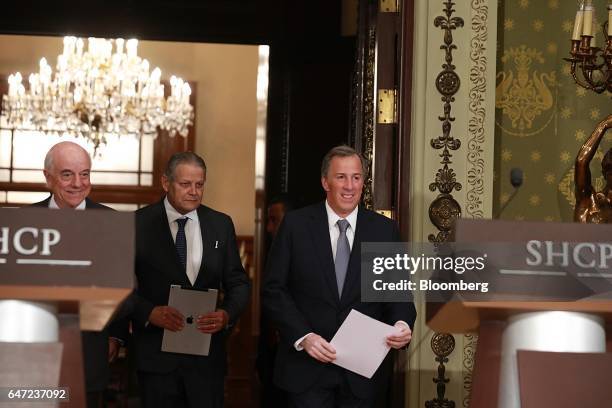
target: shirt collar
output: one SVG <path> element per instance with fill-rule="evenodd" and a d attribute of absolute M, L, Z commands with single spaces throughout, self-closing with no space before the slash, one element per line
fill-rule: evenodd
<path fill-rule="evenodd" d="M 181 218 L 186 218 L 190 219 L 194 221 L 198 221 L 197 209 L 185 214 L 182 214 L 175 209 L 169 202 L 167 195 L 164 199 L 164 205 L 168 219 L 168 222 L 171 223 Z"/>
<path fill-rule="evenodd" d="M 60 208 L 54 198 L 54 195 L 52 194 L 50 199 L 48 208 L 53 209 L 60 209 Z M 86 208 L 86 200 L 83 200 L 80 204 L 73 209 L 77 210 L 85 210 Z"/>
<path fill-rule="evenodd" d="M 326 199 L 325 206 L 328 220 L 329 228 L 334 228 L 338 220 L 342 219 L 342 217 L 338 216 L 334 211 L 329 204 Z M 349 225 L 354 232 L 356 230 L 356 226 L 358 210 L 359 206 L 356 206 L 354 210 L 345 218 L 349 223 Z"/>

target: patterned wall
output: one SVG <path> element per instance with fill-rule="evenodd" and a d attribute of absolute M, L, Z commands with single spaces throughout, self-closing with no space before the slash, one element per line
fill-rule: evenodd
<path fill-rule="evenodd" d="M 612 112 L 611 93 L 599 95 L 577 86 L 571 77 L 569 64 L 562 59 L 568 55 L 577 2 L 565 0 L 508 0 L 499 2 L 498 19 L 498 35 L 495 144 L 495 205 L 493 213 L 497 214 L 500 208 L 509 198 L 513 190 L 509 180 L 510 169 L 520 167 L 524 173 L 524 183 L 517 195 L 501 214 L 500 218 L 519 220 L 571 221 L 573 208 L 573 163 L 578 150 L 598 122 Z M 600 163 L 604 153 L 612 144 L 612 131 L 608 133 L 591 165 L 597 190 L 603 186 Z M 598 27 L 596 38 L 598 46 L 604 42 L 600 26 L 607 19 L 606 0 L 594 0 L 596 19 L 592 27 Z"/>

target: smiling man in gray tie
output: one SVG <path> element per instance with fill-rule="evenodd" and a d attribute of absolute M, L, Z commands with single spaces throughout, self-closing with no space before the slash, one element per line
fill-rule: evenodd
<path fill-rule="evenodd" d="M 226 368 L 225 342 L 229 332 L 228 328 L 235 323 L 246 305 L 250 294 L 250 284 L 240 260 L 233 223 L 230 217 L 201 204 L 206 177 L 206 166 L 202 158 L 190 151 L 172 155 L 162 178 L 162 184 L 167 196 L 162 201 L 138 210 L 136 214 L 136 272 L 138 287 L 132 298 L 134 306 L 132 316 L 139 383 L 144 408 L 159 407 L 221 408 L 223 404 L 223 385 Z M 178 310 L 167 305 L 171 284 L 198 289 L 212 288 L 221 290 L 223 295 L 216 311 L 201 315 L 195 321 L 187 320 Z M 212 334 L 209 355 L 205 356 L 161 352 L 163 330 L 180 331 L 186 324 L 195 324 L 202 333 Z"/>
<path fill-rule="evenodd" d="M 416 313 L 413 303 L 365 303 L 361 301 L 360 285 L 360 242 L 393 242 L 401 240 L 395 222 L 376 213 L 359 206 L 367 167 L 365 159 L 349 146 L 339 146 L 330 150 L 322 161 L 321 182 L 326 194 L 326 201 L 286 214 L 269 253 L 262 296 L 264 312 L 279 328 L 281 339 L 275 367 L 275 383 L 290 393 L 290 406 L 302 408 L 371 407 L 378 392 L 384 389 L 390 375 L 390 359 L 385 360 L 371 380 L 332 364 L 336 357 L 336 350 L 329 342 L 352 309 L 397 327 L 397 331 L 386 339 L 388 345 L 396 349 L 404 347 L 410 342 Z"/>

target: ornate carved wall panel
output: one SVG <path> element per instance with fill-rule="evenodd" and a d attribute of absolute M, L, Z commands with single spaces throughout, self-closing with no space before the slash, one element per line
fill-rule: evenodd
<path fill-rule="evenodd" d="M 498 2 L 493 0 L 474 0 L 462 2 L 420 0 L 415 3 L 415 35 L 414 58 L 416 69 L 414 94 L 413 155 L 413 189 L 412 240 L 422 242 L 428 240 L 436 241 L 445 239 L 445 230 L 455 217 L 488 218 L 492 214 L 495 99 L 495 66 L 497 10 Z M 469 407 L 473 363 L 477 340 L 477 335 L 454 335 L 456 346 L 445 364 L 445 376 L 450 380 L 446 384 L 444 397 L 458 406 Z M 431 381 L 437 369 L 434 352 L 426 349 L 432 334 L 421 320 L 415 334 L 419 348 L 412 351 L 420 356 L 418 367 L 422 375 L 411 383 L 410 392 L 418 394 L 418 398 L 410 398 L 411 407 L 423 407 L 426 401 L 433 401 L 437 394 L 436 385 Z M 425 315 L 426 304 L 420 304 L 418 309 L 421 313 L 419 319 Z M 460 27 L 453 17 L 460 17 L 464 24 Z M 430 215 L 435 217 L 436 225 L 430 222 Z M 438 16 L 438 27 L 432 24 Z M 440 70 L 441 63 L 450 65 Z M 418 43 L 424 39 L 426 43 L 422 46 Z"/>

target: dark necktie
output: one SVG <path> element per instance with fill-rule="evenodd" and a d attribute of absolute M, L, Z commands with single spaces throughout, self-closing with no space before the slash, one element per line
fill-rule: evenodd
<path fill-rule="evenodd" d="M 186 269 L 187 249 L 186 237 L 185 232 L 185 225 L 189 218 L 181 218 L 176 220 L 178 226 L 178 230 L 176 236 L 175 244 L 178 256 L 181 263 L 184 269 Z"/>
<path fill-rule="evenodd" d="M 350 255 L 350 247 L 348 239 L 346 235 L 346 231 L 350 224 L 347 220 L 341 219 L 337 221 L 337 223 L 340 233 L 337 242 L 335 262 L 335 270 L 338 289 L 339 296 L 341 297 L 344 283 L 345 281 Z"/>

